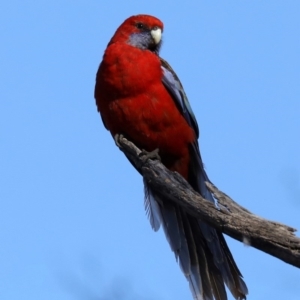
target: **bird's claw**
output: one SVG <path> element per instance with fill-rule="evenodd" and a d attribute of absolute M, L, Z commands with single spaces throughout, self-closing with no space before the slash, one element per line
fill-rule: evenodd
<path fill-rule="evenodd" d="M 217 209 L 217 210 L 222 211 L 225 213 L 230 213 L 230 210 L 227 206 L 220 203 L 215 198 L 215 205 Z"/>
<path fill-rule="evenodd" d="M 154 159 L 152 160 L 157 160 L 161 161 L 161 158 L 159 154 L 159 149 L 157 148 L 154 150 L 149 152 L 145 150 L 144 149 L 140 152 L 139 157 L 143 158 L 143 160 Z"/>
<path fill-rule="evenodd" d="M 122 140 L 123 136 L 122 134 L 116 134 L 114 137 L 115 145 L 116 143 L 117 147 L 121 148 L 122 147 L 120 143 L 119 142 L 121 138 Z"/>
<path fill-rule="evenodd" d="M 145 150 L 144 149 L 140 152 L 139 157 L 146 161 L 146 160 L 150 159 L 157 160 L 161 161 L 161 158 L 159 154 L 159 150 L 158 148 L 154 150 L 149 152 Z M 123 134 L 115 134 L 114 139 L 115 143 L 117 147 L 122 148 L 122 144 L 121 146 L 120 141 L 123 137 L 124 138 Z"/>

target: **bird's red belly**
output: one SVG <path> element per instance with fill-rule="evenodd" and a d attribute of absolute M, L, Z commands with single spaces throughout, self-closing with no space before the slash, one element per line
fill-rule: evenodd
<path fill-rule="evenodd" d="M 189 145 L 195 140 L 195 135 L 193 131 L 179 111 L 171 97 L 167 94 L 158 96 L 155 92 L 149 93 L 128 98 L 119 99 L 107 102 L 103 110 L 102 114 L 108 127 L 113 135 L 122 133 L 139 147 L 148 151 L 152 151 L 158 148 L 163 163 L 170 169 L 180 173 L 187 179 L 189 159 Z"/>

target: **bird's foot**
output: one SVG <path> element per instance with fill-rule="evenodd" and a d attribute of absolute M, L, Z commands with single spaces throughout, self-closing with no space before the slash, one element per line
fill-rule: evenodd
<path fill-rule="evenodd" d="M 219 201 L 215 199 L 215 207 L 220 211 L 222 211 L 226 213 L 230 213 L 230 210 L 227 206 L 220 203 L 219 202 Z"/>
<path fill-rule="evenodd" d="M 159 154 L 159 150 L 157 147 L 156 149 L 150 152 L 148 152 L 145 150 L 144 149 L 140 152 L 139 157 L 140 157 L 144 160 L 146 161 L 146 160 L 150 159 L 157 160 L 161 161 L 161 158 Z"/>
<path fill-rule="evenodd" d="M 122 148 L 121 143 L 120 145 L 119 140 L 123 138 L 123 135 L 121 134 L 116 134 L 114 137 L 115 145 L 116 143 L 117 147 Z"/>

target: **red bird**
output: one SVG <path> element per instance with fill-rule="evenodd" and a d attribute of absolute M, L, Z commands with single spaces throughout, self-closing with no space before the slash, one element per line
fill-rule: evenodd
<path fill-rule="evenodd" d="M 198 125 L 182 86 L 176 74 L 166 61 L 159 57 L 159 52 L 162 42 L 163 23 L 157 18 L 147 15 L 137 15 L 129 18 L 122 23 L 108 44 L 96 76 L 95 96 L 97 107 L 105 126 L 111 133 L 113 137 L 119 134 L 123 135 L 139 147 L 150 152 L 158 149 L 163 164 L 169 169 L 180 173 L 191 185 L 195 190 L 208 200 L 214 202 L 214 198 L 205 186 L 205 181 L 209 181 L 204 169 L 197 140 L 199 135 Z M 162 225 L 171 248 L 179 260 L 180 266 L 189 283 L 195 300 L 223 300 L 227 299 L 224 282 L 236 299 L 246 299 L 247 287 L 227 245 L 222 233 L 186 212 L 184 208 L 159 197 L 145 183 L 145 201 L 151 224 L 155 231 Z"/>

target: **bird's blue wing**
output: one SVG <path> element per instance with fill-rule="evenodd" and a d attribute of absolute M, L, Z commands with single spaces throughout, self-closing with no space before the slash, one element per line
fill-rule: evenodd
<path fill-rule="evenodd" d="M 197 137 L 199 137 L 199 130 L 197 122 L 194 114 L 192 110 L 182 85 L 179 79 L 176 74 L 167 62 L 160 57 L 161 65 L 163 72 L 162 82 L 172 96 L 179 109 L 187 121 L 189 125 L 193 128 Z"/>
<path fill-rule="evenodd" d="M 160 58 L 163 72 L 162 82 L 172 97 L 177 106 L 188 123 L 194 130 L 195 134 L 198 139 L 199 136 L 199 128 L 194 114 L 192 110 L 182 85 L 178 77 L 174 71 L 168 63 L 164 59 Z M 207 188 L 205 184 L 209 179 L 204 169 L 203 163 L 201 157 L 198 143 L 196 138 L 194 142 L 190 147 L 190 155 L 191 155 L 193 164 L 189 167 L 192 173 L 191 180 L 195 182 L 190 182 L 195 190 L 199 192 L 202 196 L 208 200 L 216 203 L 216 202 L 209 190 Z"/>

